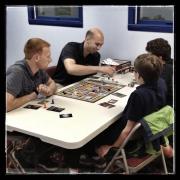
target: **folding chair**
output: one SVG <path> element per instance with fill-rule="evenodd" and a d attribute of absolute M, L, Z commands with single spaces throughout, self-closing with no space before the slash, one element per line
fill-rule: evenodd
<path fill-rule="evenodd" d="M 142 132 L 141 137 L 143 134 L 143 138 L 145 132 L 143 128 L 142 122 L 140 122 L 136 124 L 127 137 L 123 143 L 118 149 L 116 153 L 114 155 L 103 172 L 105 173 L 118 171 L 122 172 L 122 170 L 125 171 L 126 174 L 130 174 L 135 173 L 137 172 L 156 159 L 161 155 L 164 171 L 166 175 L 168 173 L 166 163 L 164 154 L 162 146 L 160 146 L 160 149 L 155 153 L 146 155 L 142 157 L 127 158 L 127 152 L 125 149 L 129 141 L 140 135 Z M 163 115 L 164 116 L 166 116 L 166 118 L 172 118 L 172 113 L 174 118 L 173 110 L 174 109 L 169 106 L 165 106 L 165 107 L 158 111 L 154 113 L 151 114 L 154 116 L 155 114 L 158 121 L 159 119 L 159 117 Z M 170 134 L 170 131 L 172 134 L 173 128 L 172 124 L 169 124 L 167 128 L 163 129 L 160 133 L 161 133 L 161 135 L 165 136 Z M 146 116 L 149 117 L 146 119 L 150 119 L 152 116 L 150 115 Z M 156 138 L 158 138 L 157 133 L 155 137 Z M 171 114 L 168 117 L 167 113 Z M 119 167 L 117 167 L 115 169 L 115 165 Z M 164 110 L 166 112 L 163 114 Z"/>
<path fill-rule="evenodd" d="M 6 153 L 6 169 L 7 173 L 25 173 L 24 167 L 23 169 L 22 167 L 16 160 L 13 156 L 13 154 L 17 148 L 21 148 L 22 145 L 27 141 L 27 137 L 24 136 L 24 137 L 20 134 L 22 133 L 12 132 L 13 133 L 8 132 L 7 134 L 7 138 Z"/>

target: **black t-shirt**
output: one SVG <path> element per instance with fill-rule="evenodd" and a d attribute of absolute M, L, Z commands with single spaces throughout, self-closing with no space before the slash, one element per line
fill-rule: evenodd
<path fill-rule="evenodd" d="M 65 46 L 62 50 L 61 55 L 60 55 L 56 70 L 54 75 L 53 77 L 54 81 L 63 85 L 68 85 L 75 82 L 79 81 L 89 76 L 90 75 L 76 76 L 68 74 L 66 70 L 64 65 L 64 61 L 66 58 L 70 58 L 75 60 L 76 62 L 76 64 L 85 65 L 90 65 L 95 66 L 99 65 L 100 59 L 100 54 L 97 52 L 93 54 L 89 54 L 88 56 L 84 58 L 83 55 L 83 49 L 84 43 L 70 42 L 65 45 Z"/>
<path fill-rule="evenodd" d="M 172 85 L 173 81 L 172 83 L 173 77 L 173 65 L 169 63 L 167 63 L 163 65 L 163 71 L 161 75 L 161 77 L 165 80 L 167 87 L 167 91 L 168 89 L 167 94 L 167 104 L 171 106 L 173 106 L 173 83 Z"/>
<path fill-rule="evenodd" d="M 123 112 L 121 119 L 124 119 L 125 121 L 130 120 L 137 122 L 142 118 L 147 115 L 152 113 L 153 112 L 158 110 L 164 106 L 166 105 L 166 97 L 167 89 L 165 81 L 161 78 L 159 80 L 153 83 L 149 84 L 144 84 L 137 87 L 135 91 L 131 94 L 128 100 L 128 102 Z"/>

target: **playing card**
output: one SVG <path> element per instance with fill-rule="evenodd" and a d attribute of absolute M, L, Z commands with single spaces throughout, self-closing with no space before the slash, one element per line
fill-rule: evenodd
<path fill-rule="evenodd" d="M 113 104 L 117 102 L 119 100 L 112 99 L 107 102 Z"/>
<path fill-rule="evenodd" d="M 49 107 L 47 110 L 56 112 L 60 112 L 64 110 L 66 108 L 61 108 L 53 106 Z"/>
<path fill-rule="evenodd" d="M 35 110 L 40 108 L 42 106 L 36 105 L 28 104 L 30 105 L 27 105 L 23 108 L 31 109 L 35 109 Z"/>
<path fill-rule="evenodd" d="M 127 96 L 125 95 L 117 92 L 112 94 L 112 95 L 116 96 L 121 98 Z"/>

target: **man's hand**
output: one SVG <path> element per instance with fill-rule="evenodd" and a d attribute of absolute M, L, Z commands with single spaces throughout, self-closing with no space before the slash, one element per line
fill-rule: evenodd
<path fill-rule="evenodd" d="M 109 66 L 100 66 L 100 72 L 103 73 L 110 75 L 108 76 L 113 76 L 113 75 L 116 71 L 117 70 L 113 67 Z"/>
<path fill-rule="evenodd" d="M 37 91 L 42 94 L 46 96 L 49 96 L 51 91 L 49 87 L 48 86 L 44 84 L 40 84 L 37 88 Z"/>

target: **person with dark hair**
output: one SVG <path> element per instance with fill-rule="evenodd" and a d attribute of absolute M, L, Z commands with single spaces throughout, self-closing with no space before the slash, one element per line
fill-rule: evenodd
<path fill-rule="evenodd" d="M 131 94 L 129 98 L 126 106 L 122 113 L 120 118 L 103 132 L 90 142 L 87 149 L 89 148 L 89 154 L 94 158 L 91 162 L 97 163 L 99 163 L 99 167 L 106 167 L 106 161 L 103 161 L 103 157 L 108 153 L 110 149 L 116 147 L 120 147 L 137 122 L 139 122 L 143 117 L 152 113 L 160 109 L 166 105 L 166 92 L 167 90 L 165 82 L 160 76 L 162 69 L 162 64 L 160 60 L 157 56 L 150 54 L 143 54 L 138 56 L 135 60 L 134 65 L 135 70 L 134 73 L 135 79 L 139 86 Z M 86 165 L 89 160 L 89 155 L 88 154 L 80 157 L 80 163 Z M 92 155 L 93 149 L 97 149 L 94 151 L 97 152 L 92 156 Z"/>
<path fill-rule="evenodd" d="M 23 105 L 28 102 L 37 98 L 38 93 L 40 93 L 46 96 L 50 96 L 53 95 L 56 90 L 56 85 L 54 81 L 49 76 L 45 71 L 45 69 L 49 66 L 47 65 L 51 62 L 50 51 L 50 44 L 47 42 L 39 38 L 32 38 L 27 41 L 24 48 L 25 58 L 22 60 L 18 61 L 13 65 L 8 68 L 6 74 L 6 96 L 7 108 L 6 106 L 7 111 L 10 111 L 19 107 Z"/>
<path fill-rule="evenodd" d="M 93 28 L 89 30 L 88 30 L 86 34 L 85 39 L 82 43 L 74 42 L 70 42 L 66 44 L 62 50 L 53 79 L 54 79 L 56 83 L 58 83 L 63 86 L 79 81 L 93 74 L 100 72 L 105 74 L 112 75 L 115 71 L 114 67 L 108 66 L 99 66 L 100 60 L 100 55 L 98 51 L 99 51 L 102 46 L 104 42 L 104 36 L 101 30 L 97 28 Z"/>
<path fill-rule="evenodd" d="M 173 86 L 172 82 L 173 78 L 173 62 L 171 58 L 171 47 L 168 42 L 168 41 L 162 38 L 156 38 L 156 39 L 149 41 L 146 46 L 146 51 L 155 55 L 158 56 L 163 64 L 163 70 L 161 74 L 161 77 L 166 81 L 167 89 L 168 89 L 167 94 L 167 104 L 171 106 L 173 106 Z"/>

